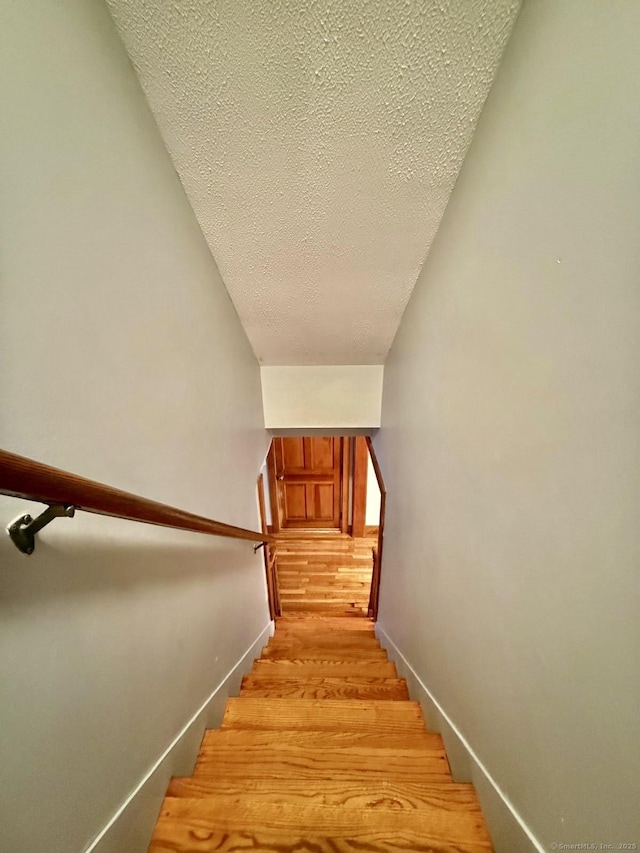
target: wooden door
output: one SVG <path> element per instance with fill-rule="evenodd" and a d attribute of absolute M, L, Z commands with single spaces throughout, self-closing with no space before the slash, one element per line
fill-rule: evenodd
<path fill-rule="evenodd" d="M 340 528 L 341 517 L 342 439 L 337 437 L 274 438 L 275 467 L 281 528 Z"/>

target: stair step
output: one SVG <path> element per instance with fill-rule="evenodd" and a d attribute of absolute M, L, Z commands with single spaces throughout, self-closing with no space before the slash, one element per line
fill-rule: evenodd
<path fill-rule="evenodd" d="M 280 563 L 277 570 L 279 580 L 293 587 L 303 584 L 335 585 L 339 586 L 342 582 L 355 583 L 364 583 L 370 585 L 372 571 L 371 560 L 369 560 L 369 565 L 356 566 L 348 568 L 337 567 L 339 568 L 326 569 L 319 565 L 301 567 L 290 564 L 286 566 Z"/>
<path fill-rule="evenodd" d="M 282 584 L 284 589 L 290 592 L 302 587 L 304 591 L 311 592 L 314 587 L 330 590 L 340 589 L 344 587 L 352 587 L 358 590 L 366 585 L 368 594 L 370 587 L 371 569 L 366 573 L 359 571 L 345 572 L 337 574 L 321 574 L 296 571 L 288 573 L 278 569 L 278 577 Z"/>
<path fill-rule="evenodd" d="M 267 698 L 236 697 L 228 700 L 221 728 L 254 729 L 336 730 L 353 732 L 368 731 L 383 735 L 393 734 L 404 735 L 410 732 L 422 733 L 426 731 L 419 703 L 407 701 L 402 702 L 346 700 L 271 699 Z"/>
<path fill-rule="evenodd" d="M 241 696 L 249 695 L 257 697 L 276 698 L 299 698 L 308 701 L 314 699 L 336 699 L 343 700 L 354 699 L 360 701 L 374 699 L 388 701 L 409 699 L 406 681 L 398 678 L 340 677 L 305 676 L 295 680 L 284 677 L 250 675 L 243 678 L 241 692 Z"/>
<path fill-rule="evenodd" d="M 281 562 L 278 566 L 278 578 L 294 585 L 304 581 L 306 583 L 316 583 L 324 585 L 339 585 L 344 581 L 356 583 L 365 583 L 370 582 L 372 569 L 370 565 L 358 565 L 351 567 L 336 567 L 328 568 L 320 564 L 309 564 L 305 566 L 291 563 L 285 564 Z"/>
<path fill-rule="evenodd" d="M 323 776 L 333 780 L 388 780 L 422 782 L 435 781 L 452 781 L 441 737 L 431 733 L 385 736 L 375 734 L 328 731 L 261 731 L 226 729 L 206 731 L 196 765 L 194 776 L 212 774 L 219 778 L 268 779 L 284 778 L 302 780 L 316 779 Z"/>
<path fill-rule="evenodd" d="M 329 614 L 316 613 L 314 614 L 295 614 L 285 617 L 290 621 L 300 622 L 308 619 L 330 621 L 336 621 L 339 617 Z M 360 621 L 367 622 L 368 624 L 373 625 L 373 621 L 367 617 L 356 617 Z M 352 617 L 342 617 L 344 620 Z"/>
<path fill-rule="evenodd" d="M 317 654 L 324 652 L 331 653 L 353 653 L 355 660 L 361 653 L 365 655 L 375 653 L 387 654 L 375 640 L 360 640 L 343 644 L 340 638 L 332 640 L 331 644 L 327 638 L 319 641 L 313 638 L 306 640 L 278 640 L 270 641 L 263 651 L 283 653 L 292 652 L 292 659 L 304 659 L 306 652 Z"/>
<path fill-rule="evenodd" d="M 370 587 L 370 578 L 366 579 L 356 576 L 345 574 L 337 578 L 329 577 L 324 578 L 320 575 L 301 576 L 297 573 L 288 580 L 285 573 L 278 571 L 278 578 L 281 584 L 282 591 L 288 593 L 313 592 L 321 590 L 337 590 L 350 589 L 357 592 L 365 588 L 368 595 Z M 283 585 L 286 580 L 286 587 Z"/>
<path fill-rule="evenodd" d="M 380 648 L 380 644 L 373 632 L 337 631 L 321 630 L 298 632 L 294 632 L 278 627 L 276 633 L 268 642 L 268 646 L 309 645 L 320 647 L 325 646 L 347 648 Z"/>
<path fill-rule="evenodd" d="M 366 646 L 372 644 L 380 645 L 373 631 L 365 630 L 351 630 L 331 629 L 322 627 L 297 629 L 277 626 L 275 635 L 270 642 L 286 644 L 287 643 L 301 643 L 334 644 L 339 643 L 345 647 L 362 644 Z"/>
<path fill-rule="evenodd" d="M 310 573 L 320 573 L 324 575 L 333 576 L 342 572 L 355 572 L 363 574 L 372 569 L 372 553 L 367 551 L 362 554 L 352 554 L 334 555 L 329 561 L 321 552 L 303 559 L 296 555 L 279 553 L 278 568 L 291 572 L 303 574 Z"/>
<path fill-rule="evenodd" d="M 371 621 L 354 611 L 336 617 L 310 611 L 278 618 L 275 634 L 243 681 L 240 696 L 229 699 L 220 730 L 206 730 L 192 777 L 171 780 L 148 853 L 236 853 L 242 849 L 270 853 L 353 853 L 366 850 L 371 853 L 491 853 L 492 849 L 473 786 L 453 783 L 441 736 L 426 731 L 419 704 L 409 701 L 407 686 L 378 642 Z"/>
<path fill-rule="evenodd" d="M 287 626 L 299 630 L 320 628 L 320 626 L 342 630 L 367 630 L 373 633 L 374 629 L 372 620 L 365 616 L 349 612 L 343 616 L 328 615 L 316 612 L 302 612 L 296 613 L 283 614 L 276 619 L 276 628 Z"/>
<path fill-rule="evenodd" d="M 421 809 L 428 808 L 454 812 L 464 811 L 473 814 L 480 814 L 480 808 L 473 785 L 449 782 L 435 783 L 390 782 L 385 780 L 341 781 L 320 778 L 302 783 L 297 780 L 241 779 L 235 780 L 221 779 L 213 775 L 200 775 L 196 777 L 174 777 L 170 782 L 166 797 L 199 798 L 215 799 L 220 807 L 242 802 L 251 803 L 287 803 L 303 805 L 325 805 L 367 809 Z"/>
<path fill-rule="evenodd" d="M 327 602 L 333 604 L 341 604 L 344 608 L 345 602 L 349 603 L 354 600 L 369 599 L 369 591 L 361 587 L 348 589 L 346 585 L 341 584 L 334 586 L 318 586 L 314 588 L 308 585 L 304 588 L 300 589 L 296 588 L 281 589 L 281 598 L 284 598 L 293 603 L 298 600 L 306 603 Z"/>
<path fill-rule="evenodd" d="M 298 645 L 268 646 L 263 649 L 261 660 L 276 660 L 335 661 L 379 661 L 384 662 L 388 661 L 387 653 L 383 649 L 374 647 L 368 648 L 355 647 L 340 648 L 339 646 L 333 647 L 326 645 L 318 648 L 310 644 Z"/>
<path fill-rule="evenodd" d="M 273 677 L 288 677 L 294 679 L 299 679 L 309 676 L 397 678 L 397 673 L 394 663 L 382 661 L 357 660 L 353 661 L 348 660 L 340 661 L 321 659 L 314 660 L 296 659 L 288 660 L 259 660 L 254 663 L 252 674 Z"/>
<path fill-rule="evenodd" d="M 229 853 L 240 850 L 283 851 L 313 851 L 317 853 L 335 853 L 339 851 L 366 850 L 370 853 L 390 853 L 394 851 L 428 853 L 490 853 L 491 845 L 485 830 L 475 814 L 460 812 L 355 809 L 343 807 L 240 803 L 219 809 L 205 799 L 168 798 L 163 805 L 149 853 Z"/>
<path fill-rule="evenodd" d="M 281 590 L 280 597 L 281 604 L 284 613 L 300 605 L 309 608 L 322 604 L 324 609 L 335 607 L 337 611 L 341 612 L 345 606 L 359 609 L 362 613 L 369 600 L 369 594 L 354 593 L 350 591 L 342 591 L 336 592 L 334 596 L 327 593 L 317 593 L 317 600 L 311 598 L 306 594 L 294 594 L 288 595 Z"/>
<path fill-rule="evenodd" d="M 329 603 L 321 600 L 315 601 L 297 601 L 292 603 L 288 612 L 303 613 L 318 613 L 321 615 L 333 615 L 337 618 L 346 616 L 351 614 L 355 617 L 360 618 L 364 616 L 361 611 L 355 608 L 348 602 L 339 602 Z"/>
<path fill-rule="evenodd" d="M 278 578 L 284 588 L 290 591 L 300 587 L 309 590 L 315 586 L 330 589 L 335 589 L 347 585 L 358 587 L 364 584 L 369 592 L 372 570 L 370 566 L 367 572 L 360 569 L 342 572 L 338 571 L 323 573 L 317 571 L 295 570 L 287 571 L 278 566 Z"/>
<path fill-rule="evenodd" d="M 287 752 L 300 748 L 325 751 L 350 748 L 360 750 L 364 753 L 386 751 L 394 748 L 420 753 L 440 752 L 444 749 L 441 735 L 427 730 L 385 733 L 367 730 L 354 731 L 318 729 L 299 730 L 295 729 L 281 730 L 268 729 L 264 730 L 226 728 L 205 730 L 201 746 L 200 755 L 212 748 L 253 748 L 283 750 Z"/>

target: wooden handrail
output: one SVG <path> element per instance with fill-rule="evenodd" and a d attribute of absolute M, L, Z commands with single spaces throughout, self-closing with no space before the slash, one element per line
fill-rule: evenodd
<path fill-rule="evenodd" d="M 386 495 L 386 490 L 381 471 L 371 438 L 367 436 L 366 440 L 377 481 L 381 495 Z"/>
<path fill-rule="evenodd" d="M 0 449 L 0 494 L 48 504 L 66 504 L 86 512 L 167 527 L 259 542 L 274 541 L 272 536 L 200 516 L 93 481 L 21 456 Z"/>

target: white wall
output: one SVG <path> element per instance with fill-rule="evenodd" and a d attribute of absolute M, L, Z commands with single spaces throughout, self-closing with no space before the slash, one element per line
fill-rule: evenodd
<path fill-rule="evenodd" d="M 265 427 L 271 429 L 294 428 L 311 429 L 334 428 L 360 428 L 369 429 L 380 427 L 383 375 L 383 365 L 323 365 L 319 366 L 261 366 L 261 372 Z"/>
<path fill-rule="evenodd" d="M 0 447 L 236 525 L 257 526 L 255 480 L 268 445 L 262 421 L 259 369 L 105 8 L 96 0 L 3 4 L 0 57 L 0 183 L 0 254 L 2 261 L 0 328 Z M 0 821 L 3 850 L 61 853 L 84 850 L 268 624 L 263 558 L 247 544 L 80 514 L 73 520 L 61 519 L 42 532 L 32 558 L 17 553 L 6 536 L 0 539 L 0 755 Z M 142 836 L 105 837 L 99 850 L 146 850 Z M 30 506 L 25 501 L 0 499 L 0 519 L 4 525 Z M 165 774 L 187 769 L 166 763 Z"/>
<path fill-rule="evenodd" d="M 436 240 L 407 310 L 385 369 L 382 428 L 375 442 L 388 493 L 380 624 L 462 734 L 544 851 L 553 843 L 639 843 L 640 572 L 640 146 L 640 5 L 634 0 L 535 0 L 524 5 Z M 526 849 L 522 841 L 498 851 Z"/>
<path fill-rule="evenodd" d="M 366 508 L 365 509 L 365 524 L 368 526 L 379 526 L 380 514 L 381 494 L 370 455 L 368 456 L 367 475 Z"/>

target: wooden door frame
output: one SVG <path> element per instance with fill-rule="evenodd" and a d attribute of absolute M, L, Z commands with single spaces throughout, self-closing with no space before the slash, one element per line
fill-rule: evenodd
<path fill-rule="evenodd" d="M 268 600 L 271 621 L 281 614 L 281 610 L 277 578 L 275 550 L 275 546 L 271 543 L 265 542 L 262 550 L 264 562 L 266 577 Z M 266 511 L 263 476 L 261 471 L 257 479 L 257 488 L 261 527 L 261 533 L 269 533 L 266 515 Z"/>
<path fill-rule="evenodd" d="M 362 436 L 357 436 L 354 440 L 353 489 L 352 528 L 351 535 L 355 538 L 363 538 L 365 533 L 367 482 L 369 452 L 367 443 L 368 439 Z"/>
<path fill-rule="evenodd" d="M 270 498 L 272 522 L 270 532 L 275 533 L 279 533 L 281 529 L 281 509 L 278 497 L 275 469 L 275 444 L 276 438 L 272 438 L 267 457 L 267 468 Z"/>
<path fill-rule="evenodd" d="M 340 529 L 343 534 L 349 534 L 350 530 L 349 519 L 349 484 L 351 468 L 352 446 L 352 439 L 348 437 L 341 437 L 342 445 L 341 495 L 341 508 Z"/>

